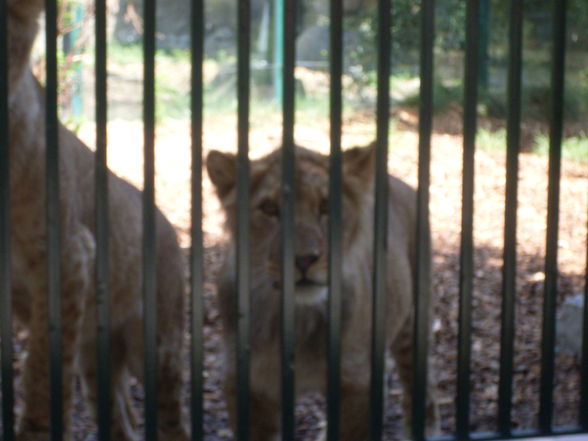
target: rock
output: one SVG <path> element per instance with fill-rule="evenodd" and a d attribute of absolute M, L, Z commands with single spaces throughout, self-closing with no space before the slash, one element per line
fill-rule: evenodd
<path fill-rule="evenodd" d="M 156 28 L 157 47 L 161 49 L 186 49 L 190 47 L 190 20 L 191 6 L 190 2 L 183 0 L 167 0 L 158 2 L 157 7 Z M 212 2 L 205 2 L 205 27 L 206 37 L 205 42 L 208 53 L 235 47 L 236 43 L 237 9 L 237 2 L 230 0 L 216 0 Z M 143 0 L 119 0 L 114 29 L 114 37 L 120 44 L 135 44 L 142 42 L 143 24 Z M 254 37 L 265 0 L 252 0 L 251 5 L 252 29 L 252 39 Z"/>
<path fill-rule="evenodd" d="M 189 20 L 190 16 L 190 3 L 182 0 L 168 0 L 165 2 L 159 2 L 157 9 L 157 44 L 159 48 L 167 49 L 178 48 L 188 48 L 190 43 L 190 24 Z M 114 34 L 117 41 L 123 44 L 128 44 L 137 43 L 141 41 L 143 30 L 143 0 L 121 0 L 119 3 L 119 9 L 116 16 Z"/>
<path fill-rule="evenodd" d="M 314 26 L 307 29 L 298 37 L 297 42 L 296 54 L 299 62 L 306 63 L 313 63 L 322 62 L 326 64 L 328 62 L 329 40 L 329 28 L 326 26 Z"/>
<path fill-rule="evenodd" d="M 556 341 L 558 351 L 565 352 L 575 356 L 580 356 L 581 352 L 583 328 L 583 322 L 584 294 L 579 294 L 566 300 L 560 307 L 557 314 Z"/>

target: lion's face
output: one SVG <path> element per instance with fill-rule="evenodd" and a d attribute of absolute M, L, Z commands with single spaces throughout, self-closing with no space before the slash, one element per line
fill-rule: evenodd
<path fill-rule="evenodd" d="M 311 304 L 326 300 L 328 280 L 328 211 L 329 157 L 298 147 L 296 151 L 296 194 L 294 228 L 296 301 L 300 304 Z M 281 163 L 279 150 L 251 163 L 250 222 L 251 266 L 252 280 L 265 279 L 279 293 L 281 274 Z M 366 202 L 372 198 L 365 196 L 372 184 L 373 147 L 351 149 L 344 154 L 344 179 L 342 199 L 343 209 L 343 246 L 346 251 L 352 246 L 357 232 L 361 214 L 366 208 Z M 234 234 L 236 225 L 235 156 L 214 151 L 209 154 L 207 162 L 209 174 L 225 209 L 229 226 Z"/>

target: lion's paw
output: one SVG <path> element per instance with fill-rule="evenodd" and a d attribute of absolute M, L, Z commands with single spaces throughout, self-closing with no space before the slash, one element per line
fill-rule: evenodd
<path fill-rule="evenodd" d="M 190 441 L 190 438 L 187 432 L 181 426 L 176 428 L 170 429 L 160 430 L 158 436 L 158 441 Z"/>
<path fill-rule="evenodd" d="M 15 437 L 16 441 L 50 441 L 50 435 L 49 431 L 45 430 L 40 431 L 38 430 L 22 430 L 17 433 Z"/>

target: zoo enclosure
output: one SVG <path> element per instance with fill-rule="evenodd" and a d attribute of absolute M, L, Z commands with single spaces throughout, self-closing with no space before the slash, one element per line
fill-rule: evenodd
<path fill-rule="evenodd" d="M 480 35 L 479 22 L 481 0 L 468 0 L 466 26 L 462 237 L 460 265 L 460 308 L 456 416 L 456 433 L 448 439 L 495 439 L 588 432 L 588 320 L 584 321 L 581 400 L 578 427 L 562 429 L 553 427 L 553 405 L 559 187 L 562 135 L 567 1 L 553 0 L 553 38 L 550 135 L 550 161 L 544 295 L 540 425 L 536 433 L 518 433 L 511 430 L 516 242 L 517 173 L 520 144 L 521 63 L 523 3 L 511 0 L 508 93 L 507 174 L 498 432 L 490 434 L 471 434 L 469 428 L 469 384 L 473 266 L 473 216 L 474 160 L 480 59 L 478 55 Z M 285 0 L 282 19 L 284 28 L 282 90 L 283 138 L 283 213 L 284 231 L 282 264 L 284 269 L 282 362 L 283 440 L 294 440 L 294 330 L 293 218 L 295 198 L 291 190 L 294 182 L 295 64 L 296 0 Z M 386 257 L 386 181 L 388 146 L 390 95 L 390 0 L 378 0 L 378 57 L 376 214 L 374 252 L 374 324 L 371 367 L 372 389 L 371 407 L 372 441 L 382 438 L 384 358 L 384 264 Z M 192 178 L 191 323 L 191 416 L 193 440 L 203 439 L 203 313 L 202 292 L 203 279 L 202 190 L 202 159 L 204 3 L 196 0 L 191 3 L 193 173 Z M 428 287 L 418 282 L 431 270 L 425 258 L 428 244 L 421 233 L 428 225 L 430 147 L 432 128 L 434 67 L 433 56 L 435 5 L 433 0 L 421 1 L 421 100 L 419 112 L 418 273 L 416 280 L 416 373 L 413 415 L 415 440 L 425 439 L 425 389 L 428 326 L 425 320 L 429 299 Z M 329 441 L 338 440 L 339 419 L 340 295 L 341 265 L 341 134 L 343 53 L 341 0 L 331 0 L 330 53 L 331 92 L 330 241 L 329 361 L 327 407 Z M 145 0 L 144 79 L 145 186 L 144 191 L 144 271 L 146 362 L 145 401 L 146 439 L 156 439 L 155 342 L 157 320 L 155 308 L 154 251 L 155 16 L 156 0 Z M 108 392 L 108 309 L 106 163 L 107 92 L 106 1 L 96 0 L 96 95 L 97 151 L 96 159 L 97 291 L 99 310 L 99 440 L 108 440 L 109 397 Z M 60 366 L 59 302 L 58 177 L 57 94 L 56 1 L 46 1 L 47 89 L 47 179 L 50 292 L 52 440 L 62 439 L 61 415 Z M 9 118 L 7 68 L 6 0 L 0 2 L 0 314 L 2 347 L 2 396 L 3 440 L 12 441 L 14 423 L 13 358 L 11 321 L 8 122 Z M 248 215 L 249 161 L 250 0 L 240 0 L 238 26 L 238 152 L 239 223 L 241 232 L 247 232 Z M 238 392 L 238 440 L 248 440 L 249 310 L 249 242 L 247 234 L 239 234 L 237 260 L 239 293 Z"/>

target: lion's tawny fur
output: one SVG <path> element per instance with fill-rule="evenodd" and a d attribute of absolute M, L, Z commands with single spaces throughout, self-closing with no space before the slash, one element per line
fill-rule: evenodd
<path fill-rule="evenodd" d="M 11 247 L 12 253 L 14 313 L 29 330 L 28 355 L 24 363 L 23 384 L 24 407 L 18 423 L 17 437 L 18 441 L 49 440 L 49 391 L 48 360 L 46 192 L 45 176 L 46 156 L 44 91 L 29 69 L 29 56 L 37 30 L 37 20 L 44 4 L 44 0 L 9 0 L 9 90 Z M 71 412 L 73 376 L 79 374 L 87 404 L 93 409 L 96 403 L 95 237 L 94 184 L 95 156 L 73 133 L 59 126 L 59 158 L 61 279 L 64 422 L 67 431 Z M 129 401 L 128 375 L 141 377 L 143 369 L 142 330 L 142 211 L 141 192 L 110 172 L 108 176 L 109 218 L 110 299 L 112 348 L 112 440 L 129 441 L 136 439 L 136 424 Z M 171 441 L 188 440 L 180 421 L 181 352 L 184 278 L 182 257 L 174 229 L 158 210 L 156 219 L 159 374 L 159 439 Z"/>
<path fill-rule="evenodd" d="M 341 441 L 366 441 L 369 435 L 369 408 L 372 290 L 374 147 L 350 149 L 344 153 L 343 218 L 343 256 L 341 394 Z M 252 439 L 256 441 L 276 440 L 280 427 L 280 222 L 281 154 L 277 151 L 251 163 L 251 259 L 251 345 Z M 296 150 L 295 256 L 296 268 L 295 310 L 296 352 L 296 384 L 297 394 L 313 391 L 324 391 L 326 386 L 327 287 L 328 279 L 328 158 L 299 146 Z M 410 435 L 411 398 L 413 363 L 412 340 L 416 237 L 416 192 L 399 180 L 390 176 L 388 214 L 389 218 L 387 280 L 387 344 L 395 359 L 405 391 L 403 405 L 407 431 Z M 226 387 L 230 413 L 234 419 L 236 315 L 236 215 L 235 156 L 213 150 L 209 155 L 207 162 L 209 174 L 226 213 L 227 227 L 231 236 L 218 284 L 218 292 L 223 323 L 226 360 Z M 429 430 L 435 431 L 438 421 L 434 387 L 430 384 L 427 409 Z M 423 239 L 429 241 L 428 231 Z"/>

